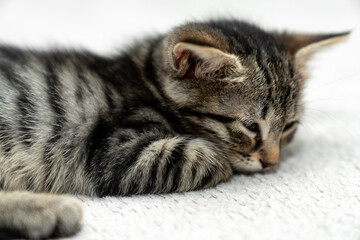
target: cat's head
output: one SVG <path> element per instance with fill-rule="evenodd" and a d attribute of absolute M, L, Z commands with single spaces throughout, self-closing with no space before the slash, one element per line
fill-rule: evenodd
<path fill-rule="evenodd" d="M 302 112 L 301 94 L 305 78 L 303 71 L 304 63 L 313 51 L 322 45 L 339 40 L 345 34 L 329 35 L 299 35 L 267 33 L 251 25 L 236 21 L 213 21 L 215 22 L 187 24 L 174 30 L 162 43 L 162 80 L 164 92 L 173 102 L 174 106 L 182 117 L 187 131 L 209 139 L 223 145 L 229 152 L 229 158 L 234 169 L 238 171 L 252 172 L 261 170 L 275 165 L 279 159 L 280 148 L 287 144 L 292 138 L 298 126 Z"/>

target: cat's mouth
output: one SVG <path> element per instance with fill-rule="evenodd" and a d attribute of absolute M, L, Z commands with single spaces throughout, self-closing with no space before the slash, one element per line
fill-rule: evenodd
<path fill-rule="evenodd" d="M 246 173 L 251 173 L 263 171 L 267 171 L 274 168 L 277 164 L 264 161 L 260 156 L 262 156 L 261 153 L 256 152 L 252 153 L 245 153 L 232 149 L 232 157 L 230 158 L 230 162 L 235 172 Z"/>
<path fill-rule="evenodd" d="M 266 169 L 274 167 L 276 164 L 272 164 L 272 163 L 265 162 L 261 159 L 259 160 L 264 170 L 265 169 Z"/>
<path fill-rule="evenodd" d="M 263 170 L 263 166 L 262 165 L 258 159 L 252 157 L 250 154 L 244 153 L 237 151 L 232 151 L 231 157 L 230 158 L 230 162 L 234 172 L 239 173 L 251 173 L 258 172 Z"/>

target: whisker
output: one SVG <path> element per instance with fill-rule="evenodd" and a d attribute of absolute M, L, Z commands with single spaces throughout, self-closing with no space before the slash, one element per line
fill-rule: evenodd
<path fill-rule="evenodd" d="M 349 99 L 347 98 L 321 98 L 317 99 L 310 99 L 303 101 L 302 105 L 303 103 L 303 105 L 308 104 L 319 102 L 328 101 L 344 101 Z"/>
<path fill-rule="evenodd" d="M 360 75 L 360 72 L 354 72 L 356 73 L 352 73 L 343 77 L 342 77 L 328 81 L 324 84 L 314 89 L 313 89 L 307 93 L 313 93 L 322 89 L 323 89 L 323 88 L 338 82 L 338 81 L 342 81 L 351 79 L 356 76 L 359 75 Z"/>

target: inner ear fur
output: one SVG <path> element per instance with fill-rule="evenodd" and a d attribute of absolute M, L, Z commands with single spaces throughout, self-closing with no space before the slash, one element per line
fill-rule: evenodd
<path fill-rule="evenodd" d="M 177 28 L 165 38 L 164 44 L 165 54 L 169 67 L 179 79 L 224 79 L 231 78 L 235 75 L 239 75 L 239 71 L 241 70 L 241 65 L 238 57 L 230 53 L 230 49 L 226 37 L 220 32 L 200 24 L 187 24 Z"/>
<path fill-rule="evenodd" d="M 184 42 L 178 42 L 174 47 L 172 51 L 172 58 L 173 64 L 176 70 L 178 75 L 182 78 L 208 79 L 213 78 L 221 78 L 221 79 L 233 76 L 233 75 L 241 70 L 241 65 L 238 58 L 232 54 L 226 53 L 218 49 L 213 47 Z"/>

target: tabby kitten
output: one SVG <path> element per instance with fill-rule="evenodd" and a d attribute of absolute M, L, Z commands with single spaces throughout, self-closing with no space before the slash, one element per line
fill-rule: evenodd
<path fill-rule="evenodd" d="M 218 20 L 208 22 L 187 24 L 176 28 L 167 35 L 144 41 L 123 54 L 111 57 L 105 57 L 86 52 L 38 52 L 5 47 L 0 47 L 0 190 L 0 226 L 3 234 L 19 234 L 26 237 L 39 238 L 72 234 L 77 230 L 81 219 L 81 209 L 77 200 L 63 195 L 53 195 L 39 192 L 59 194 L 66 193 L 93 196 L 178 192 L 211 187 L 230 178 L 234 172 L 254 172 L 270 168 L 278 162 L 280 149 L 292 139 L 302 112 L 301 95 L 304 82 L 303 65 L 310 53 L 319 46 L 341 39 L 346 34 L 316 35 L 299 35 L 268 33 L 250 24 L 233 20 Z"/>

